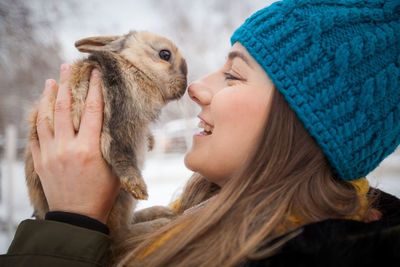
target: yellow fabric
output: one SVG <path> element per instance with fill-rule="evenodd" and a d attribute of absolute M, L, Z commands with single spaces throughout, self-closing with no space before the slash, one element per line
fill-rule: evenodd
<path fill-rule="evenodd" d="M 182 198 L 180 198 L 178 199 L 172 203 L 170 205 L 171 208 L 175 214 L 177 214 L 182 201 Z"/>
<path fill-rule="evenodd" d="M 361 207 L 359 212 L 355 215 L 351 216 L 347 216 L 346 219 L 348 219 L 360 221 L 364 216 L 367 210 L 368 206 L 368 202 L 367 195 L 369 188 L 369 183 L 367 179 L 365 178 L 359 178 L 359 179 L 351 181 L 348 182 L 353 185 L 357 191 L 358 198 L 360 199 L 360 203 Z M 290 215 L 289 217 L 288 215 L 288 225 L 289 223 L 291 229 L 298 227 L 305 224 L 303 220 L 300 218 L 294 215 Z M 283 226 L 278 230 L 282 232 L 283 232 L 287 231 L 287 227 Z"/>
<path fill-rule="evenodd" d="M 179 226 L 172 229 L 172 230 L 168 232 L 157 241 L 154 243 L 149 247 L 147 249 L 139 258 L 139 260 L 144 258 L 146 257 L 159 247 L 168 239 L 175 234 L 184 228 L 184 225 L 179 225 Z"/>
<path fill-rule="evenodd" d="M 139 260 L 144 258 L 146 257 L 159 247 L 168 239 L 176 233 L 185 227 L 182 225 L 180 226 L 175 228 L 170 231 L 163 236 L 157 241 L 150 246 L 139 258 Z M 175 214 L 177 214 L 182 200 L 180 197 L 179 199 L 178 199 L 170 204 L 170 207 Z"/>
<path fill-rule="evenodd" d="M 356 215 L 347 217 L 347 219 L 358 220 L 362 219 L 366 211 L 368 206 L 367 193 L 369 189 L 369 184 L 367 178 L 360 178 L 353 181 L 348 181 L 356 188 L 358 196 L 360 200 L 361 206 L 360 212 Z M 164 235 L 157 241 L 150 246 L 139 258 L 139 260 L 145 258 L 164 243 L 168 239 L 176 233 L 180 231 L 184 228 L 184 225 L 180 225 Z M 294 215 L 288 216 L 289 224 L 293 227 L 304 225 L 304 222 L 299 218 Z M 180 197 L 179 199 L 173 202 L 170 206 L 176 215 L 182 200 Z M 282 227 L 282 231 L 284 231 L 285 227 Z"/>
<path fill-rule="evenodd" d="M 346 218 L 348 219 L 357 220 L 361 220 L 364 216 L 368 208 L 368 203 L 367 194 L 369 190 L 369 183 L 367 179 L 365 178 L 360 178 L 358 179 L 353 181 L 349 181 L 356 189 L 357 190 L 357 194 L 360 200 L 361 208 L 358 214 L 354 216 L 350 216 Z"/>

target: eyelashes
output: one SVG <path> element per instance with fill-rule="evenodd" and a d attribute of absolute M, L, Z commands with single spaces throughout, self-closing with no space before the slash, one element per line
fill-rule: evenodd
<path fill-rule="evenodd" d="M 231 73 L 224 72 L 223 75 L 224 73 L 225 80 L 243 80 L 241 79 L 230 74 Z"/>

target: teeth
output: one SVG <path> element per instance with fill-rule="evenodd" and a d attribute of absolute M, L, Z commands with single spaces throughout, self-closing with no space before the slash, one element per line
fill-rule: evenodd
<path fill-rule="evenodd" d="M 198 125 L 199 128 L 203 128 L 206 132 L 211 132 L 213 131 L 213 127 L 210 126 L 205 123 L 206 122 L 200 121 Z"/>
<path fill-rule="evenodd" d="M 212 132 L 212 127 L 211 127 L 207 125 L 204 127 L 205 131 L 210 132 Z"/>

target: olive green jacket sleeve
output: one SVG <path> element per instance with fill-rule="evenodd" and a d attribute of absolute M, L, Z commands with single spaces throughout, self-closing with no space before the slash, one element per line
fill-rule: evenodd
<path fill-rule="evenodd" d="M 58 267 L 69 266 L 79 267 L 88 266 L 107 266 L 108 254 L 108 249 L 110 244 L 110 240 L 108 236 L 102 233 L 84 228 L 60 222 L 47 220 L 25 220 L 19 226 L 7 253 L 0 256 L 0 266 L 11 266 L 15 267 L 24 266 L 54 266 Z"/>

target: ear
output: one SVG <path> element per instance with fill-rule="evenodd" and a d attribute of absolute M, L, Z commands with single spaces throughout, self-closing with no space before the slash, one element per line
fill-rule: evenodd
<path fill-rule="evenodd" d="M 95 51 L 104 51 L 119 52 L 123 47 L 124 41 L 126 36 L 100 36 L 96 37 L 90 37 L 79 40 L 75 42 L 75 46 L 80 52 L 84 52 L 91 53 Z"/>

